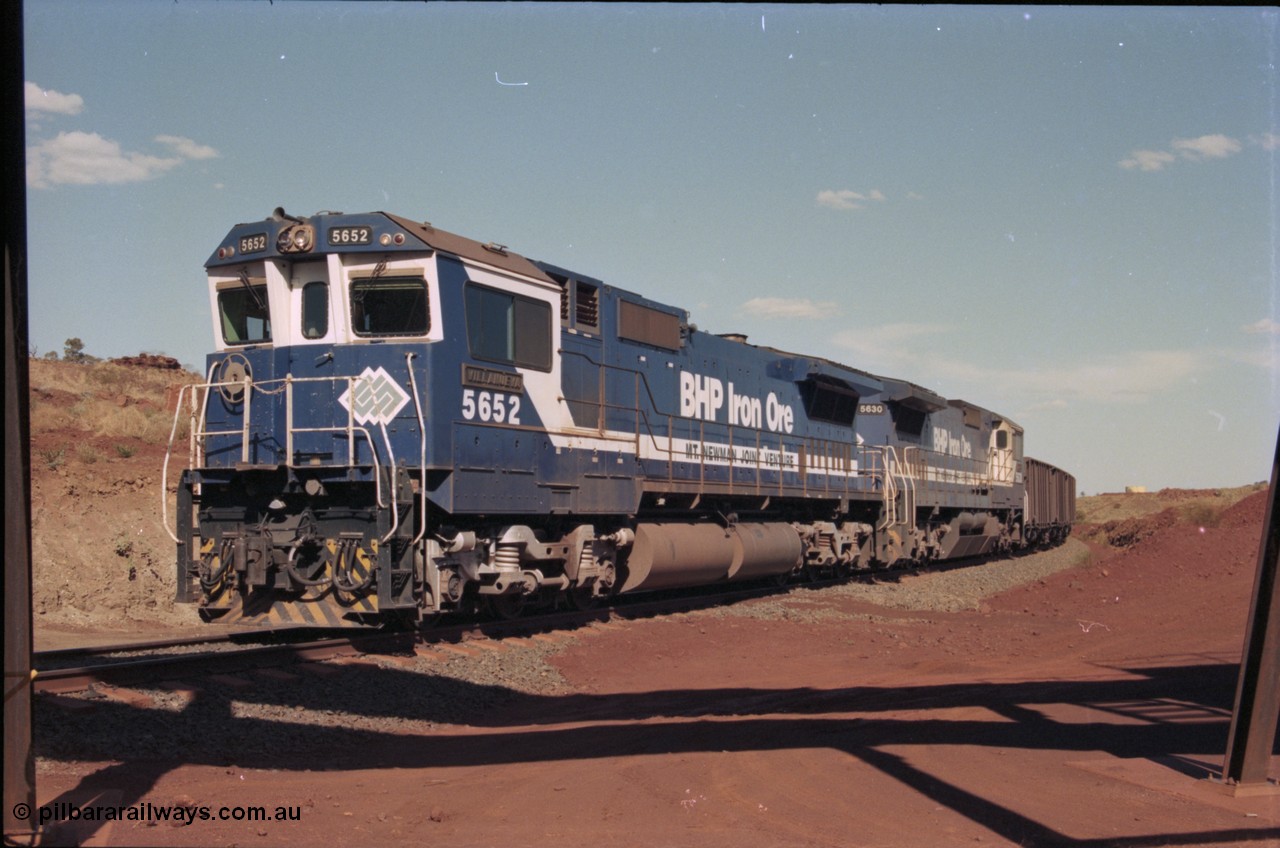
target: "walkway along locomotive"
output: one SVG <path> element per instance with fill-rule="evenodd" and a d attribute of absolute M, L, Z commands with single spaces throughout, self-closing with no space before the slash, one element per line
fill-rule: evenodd
<path fill-rule="evenodd" d="M 177 482 L 176 518 L 164 518 L 177 544 L 177 598 L 222 621 L 360 625 L 486 606 L 499 616 L 514 616 L 530 601 L 586 604 L 613 593 L 788 576 L 805 571 L 847 571 L 1000 552 L 1062 541 L 1074 518 L 1075 480 L 1058 468 L 1023 457 L 1023 429 L 1006 417 L 904 381 L 695 329 L 685 312 L 578 273 L 388 213 L 288 215 L 278 208 L 270 219 L 234 226 L 206 264 L 215 343 L 204 383 L 183 388 L 173 432 L 187 431 L 188 463 Z M 175 441 L 164 466 L 167 494 Z"/>

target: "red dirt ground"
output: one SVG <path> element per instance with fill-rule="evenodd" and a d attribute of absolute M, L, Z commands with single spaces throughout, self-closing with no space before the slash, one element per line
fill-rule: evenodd
<path fill-rule="evenodd" d="M 516 693 L 499 707 L 427 731 L 403 727 L 379 705 L 379 692 L 407 676 L 395 663 L 353 663 L 297 683 L 298 708 L 343 710 L 354 692 L 368 708 L 336 727 L 319 728 L 305 750 L 243 751 L 232 766 L 209 755 L 205 736 L 234 741 L 239 719 L 231 716 L 193 732 L 192 745 L 163 760 L 131 758 L 126 737 L 115 761 L 42 762 L 38 801 L 88 801 L 111 804 L 300 806 L 301 821 L 257 823 L 199 821 L 182 826 L 121 822 L 59 827 L 54 839 L 104 845 L 734 846 L 975 846 L 1280 846 L 1280 794 L 1234 797 L 1207 779 L 1222 765 L 1265 500 L 1259 492 L 1224 512 L 1214 527 L 1174 522 L 1123 551 L 1097 546 L 1090 562 L 991 598 L 976 610 L 945 613 L 889 609 L 830 590 L 789 594 L 778 616 L 701 611 L 536 637 L 562 649 L 548 660 L 565 681 L 554 693 Z M 123 736 L 146 733 L 146 709 L 115 705 L 134 717 Z M 817 604 L 831 613 L 802 617 Z"/>

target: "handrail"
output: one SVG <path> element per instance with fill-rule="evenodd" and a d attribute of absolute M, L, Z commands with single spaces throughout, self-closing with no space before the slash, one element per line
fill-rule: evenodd
<path fill-rule="evenodd" d="M 904 508 L 905 518 L 914 526 L 916 522 L 917 490 L 917 477 L 912 471 L 911 463 L 908 459 L 908 452 L 914 450 L 919 457 L 921 449 L 917 446 L 904 446 L 902 451 L 903 459 L 903 464 L 907 472 L 904 476 L 905 487 Z"/>
<path fill-rule="evenodd" d="M 189 464 L 195 465 L 197 457 L 197 450 L 199 450 L 199 463 L 203 464 L 205 457 L 203 441 L 197 436 L 197 429 L 194 425 L 195 420 L 195 413 L 193 409 L 190 433 Z M 200 400 L 199 421 L 206 421 L 210 391 L 206 390 Z M 206 387 L 213 385 L 213 375 L 217 367 L 216 363 L 210 366 L 205 383 Z"/>
<path fill-rule="evenodd" d="M 426 464 L 426 438 L 425 421 L 417 385 L 412 366 L 412 361 L 418 354 L 411 352 L 406 352 L 406 366 L 409 376 L 419 428 L 420 441 L 419 473 L 420 527 L 419 531 L 411 542 L 411 546 L 416 546 L 421 540 L 425 534 L 427 526 Z"/>
<path fill-rule="evenodd" d="M 175 530 L 170 530 L 168 518 L 167 473 L 171 454 L 178 427 L 178 423 L 182 409 L 182 399 L 188 388 L 193 389 L 193 399 L 195 386 L 194 384 L 181 386 L 175 406 L 174 417 L 162 467 L 161 495 L 162 507 L 162 525 L 175 544 L 182 544 Z"/>
<path fill-rule="evenodd" d="M 601 369 L 601 390 L 598 404 L 600 408 L 598 419 L 602 424 L 605 409 L 628 411 L 637 414 L 637 431 L 642 421 L 652 449 L 659 454 L 665 453 L 669 464 L 673 462 L 675 452 L 670 445 L 675 437 L 673 423 L 678 421 L 698 424 L 700 434 L 704 432 L 706 420 L 663 412 L 650 386 L 647 372 L 598 360 L 582 351 L 559 348 L 560 354 L 577 356 Z M 603 377 L 606 370 L 633 375 L 638 379 L 632 407 L 607 403 Z M 851 474 L 846 470 L 843 494 L 847 495 L 852 491 L 848 481 L 854 477 L 877 478 L 877 469 L 869 469 L 869 474 L 861 471 L 863 461 L 873 459 L 878 455 L 875 448 L 866 447 L 852 441 L 836 443 L 852 449 L 859 459 L 859 472 Z M 756 489 L 760 489 L 761 455 L 761 436 L 784 436 L 762 428 L 724 424 L 731 438 L 734 431 L 747 431 L 756 435 Z M 640 383 L 655 415 L 667 418 L 667 447 L 663 447 L 655 433 L 648 409 L 640 405 Z M 596 429 L 599 438 L 614 439 L 601 427 Z M 637 440 L 637 456 L 639 452 L 639 444 Z"/>
<path fill-rule="evenodd" d="M 393 477 L 395 467 L 394 456 L 387 432 L 385 422 L 380 421 L 379 425 L 388 454 L 388 466 L 390 470 L 388 481 L 391 491 L 391 505 L 392 525 L 388 532 L 380 541 L 384 544 L 394 535 L 398 528 L 399 524 L 398 495 L 398 487 Z M 376 469 L 376 450 L 371 452 L 375 462 L 375 473 L 376 483 L 380 488 L 381 480 L 380 469 Z M 383 506 L 379 497 L 379 509 Z M 350 464 L 350 455 L 348 459 Z"/>
<path fill-rule="evenodd" d="M 885 458 L 885 468 L 883 497 L 885 506 L 883 523 L 875 528 L 877 532 L 886 529 L 897 521 L 897 512 L 896 508 L 897 496 L 897 484 L 895 480 L 895 471 L 898 464 L 896 450 L 891 444 L 883 447 L 883 454 Z"/>
<path fill-rule="evenodd" d="M 375 498 L 379 509 L 386 506 L 382 488 L 381 464 L 374 437 L 367 427 L 355 425 L 353 409 L 348 408 L 346 427 L 295 427 L 293 421 L 293 384 L 308 382 L 345 382 L 351 391 L 360 375 L 297 378 L 290 374 L 278 379 L 256 382 L 246 376 L 243 380 L 215 381 L 213 375 L 216 366 L 212 366 L 204 382 L 188 384 L 180 387 L 162 468 L 161 494 L 162 504 L 162 522 L 167 533 L 176 543 L 180 543 L 175 531 L 170 528 L 167 496 L 169 467 L 186 397 L 189 404 L 188 468 L 202 467 L 207 459 L 208 437 L 240 435 L 241 462 L 248 463 L 252 416 L 251 398 L 255 390 L 274 395 L 284 390 L 286 399 L 286 465 L 294 467 L 293 436 L 299 433 L 337 433 L 346 435 L 347 447 L 346 467 L 355 467 L 355 439 L 357 435 L 369 445 L 371 465 L 375 482 Z M 228 386 L 239 386 L 244 393 L 242 424 L 234 429 L 217 430 L 207 429 L 209 396 L 215 391 Z M 394 454 L 384 423 L 381 427 L 382 440 L 390 465 L 394 469 Z M 393 527 L 384 542 L 398 529 L 398 492 L 392 485 Z M 420 465 L 425 469 L 425 432 L 419 407 L 419 418 L 422 441 Z M 266 388 L 277 383 L 284 383 L 281 388 L 273 390 Z"/>
<path fill-rule="evenodd" d="M 666 413 L 660 409 L 649 382 L 647 373 L 633 368 L 601 362 L 583 352 L 561 348 L 560 353 L 580 357 L 601 370 L 601 385 L 606 371 L 632 375 L 636 378 L 632 406 L 608 402 L 605 391 L 601 391 L 598 400 L 592 402 L 599 406 L 598 422 L 603 423 L 606 410 L 624 411 L 636 415 L 636 449 L 639 456 L 641 428 L 655 454 L 667 456 L 668 477 L 674 480 L 672 466 L 676 453 L 673 446 L 677 421 L 696 426 L 698 433 L 691 436 L 705 442 L 706 420 Z M 858 471 L 845 467 L 843 487 L 836 487 L 837 492 L 846 496 L 856 491 L 849 483 L 853 478 L 865 478 L 873 481 L 891 476 L 877 467 L 874 459 L 879 455 L 878 449 L 866 447 L 852 440 L 845 442 L 832 442 L 850 450 L 850 461 L 857 455 Z M 785 439 L 785 435 L 761 428 L 724 424 L 730 444 L 734 444 L 734 434 L 743 431 L 755 434 L 756 447 L 754 464 L 756 472 L 755 489 L 761 491 L 761 474 L 765 469 L 761 459 L 764 453 L 762 437 Z M 667 419 L 666 446 L 662 444 L 655 432 L 649 409 L 641 405 L 641 382 L 653 413 Z M 596 433 L 598 438 L 623 440 L 609 434 L 603 426 L 596 428 L 582 428 Z M 825 492 L 831 493 L 831 463 L 824 463 L 822 472 L 827 478 Z M 732 471 L 736 462 L 736 454 L 730 452 L 730 485 L 733 489 Z M 700 462 L 699 483 L 705 485 L 705 462 Z M 778 450 L 784 453 L 784 445 L 780 444 Z M 897 491 L 891 479 L 889 485 Z M 778 486 L 784 485 L 780 476 Z"/>

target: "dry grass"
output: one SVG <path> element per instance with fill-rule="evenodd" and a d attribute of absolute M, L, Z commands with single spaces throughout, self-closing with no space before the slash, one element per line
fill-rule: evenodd
<path fill-rule="evenodd" d="M 187 372 L 123 366 L 105 362 L 86 364 L 33 360 L 30 364 L 31 399 L 30 414 L 33 439 L 45 434 L 65 434 L 72 439 L 76 433 L 97 441 L 110 440 L 116 444 L 107 448 L 123 456 L 132 454 L 138 443 L 162 447 L 169 439 L 178 386 L 199 380 L 199 376 Z M 80 443 L 55 459 L 62 460 L 70 454 L 82 462 L 91 463 L 104 457 L 102 451 Z M 56 461 L 46 456 L 45 462 Z"/>

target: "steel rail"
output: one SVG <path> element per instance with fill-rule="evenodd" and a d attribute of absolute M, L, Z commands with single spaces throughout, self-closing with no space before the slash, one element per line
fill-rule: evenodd
<path fill-rule="evenodd" d="M 436 645 L 458 645 L 471 641 L 497 640 L 584 627 L 597 622 L 626 621 L 707 608 L 789 591 L 780 587 L 755 587 L 731 591 L 635 600 L 620 598 L 610 605 L 579 611 L 560 611 L 508 620 L 473 621 L 402 632 L 368 632 L 294 643 L 264 645 L 240 649 L 156 655 L 69 667 L 37 669 L 34 681 L 35 692 L 64 693 L 83 691 L 96 684 L 139 685 L 168 680 L 191 680 L 215 674 L 228 674 L 304 662 L 314 662 L 359 654 L 406 653 Z M 228 634 L 196 640 L 172 639 L 38 653 L 37 661 L 55 657 L 94 656 L 199 644 L 217 644 L 250 634 Z M 817 589 L 826 583 L 816 582 L 803 585 Z"/>
<path fill-rule="evenodd" d="M 37 692 L 60 693 L 82 691 L 98 683 L 113 685 L 136 685 L 168 680 L 199 678 L 214 674 L 231 674 L 259 668 L 275 667 L 301 662 L 313 662 L 361 652 L 360 637 L 344 637 L 287 645 L 274 645 L 241 650 L 161 655 L 95 665 L 44 670 L 35 672 L 34 687 Z M 398 636 L 406 649 L 411 647 L 412 634 L 376 634 L 363 636 L 365 640 L 379 638 L 388 643 L 391 636 Z"/>
<path fill-rule="evenodd" d="M 116 654 L 227 643 L 262 641 L 293 633 L 315 633 L 315 628 L 304 626 L 228 633 L 208 633 L 201 635 L 176 637 L 45 650 L 33 652 L 33 659 L 38 669 L 49 662 L 79 657 L 100 657 Z"/>

